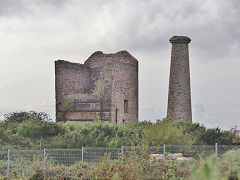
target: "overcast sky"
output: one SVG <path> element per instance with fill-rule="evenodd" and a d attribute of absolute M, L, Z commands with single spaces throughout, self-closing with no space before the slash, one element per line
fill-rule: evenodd
<path fill-rule="evenodd" d="M 193 39 L 189 45 L 193 117 L 193 122 L 198 122 L 209 127 L 219 127 L 227 129 L 236 125 L 240 127 L 240 6 L 240 0 L 167 0 L 50 0 L 0 0 L 0 116 L 12 111 L 31 110 L 48 112 L 53 120 L 55 118 L 54 61 L 60 59 L 82 63 L 94 52 L 98 50 L 108 53 L 114 53 L 121 50 L 126 50 L 139 60 L 139 104 L 140 120 L 152 120 L 161 119 L 166 117 L 171 45 L 168 40 L 174 35 L 184 35 Z"/>

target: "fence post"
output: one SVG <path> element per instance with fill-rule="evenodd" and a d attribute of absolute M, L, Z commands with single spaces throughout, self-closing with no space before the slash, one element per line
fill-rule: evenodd
<path fill-rule="evenodd" d="M 166 150 L 165 147 L 165 143 L 163 146 L 163 160 L 165 160 L 165 154 Z"/>
<path fill-rule="evenodd" d="M 218 168 L 218 161 L 217 163 L 218 159 L 218 145 L 219 144 L 215 143 L 215 147 L 216 161 L 216 168 Z"/>
<path fill-rule="evenodd" d="M 84 162 L 84 147 L 82 145 L 82 162 Z"/>
<path fill-rule="evenodd" d="M 9 148 L 8 150 L 8 166 L 7 171 L 9 175 L 10 172 L 10 154 L 11 150 Z"/>
<path fill-rule="evenodd" d="M 121 157 L 122 155 L 121 159 L 123 162 L 123 146 L 121 146 Z"/>
<path fill-rule="evenodd" d="M 46 167 L 46 149 L 44 147 L 44 170 Z"/>

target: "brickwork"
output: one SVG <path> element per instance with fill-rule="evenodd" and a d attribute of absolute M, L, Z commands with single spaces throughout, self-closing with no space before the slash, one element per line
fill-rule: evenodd
<path fill-rule="evenodd" d="M 56 95 L 56 120 L 59 121 L 67 120 L 84 121 L 91 121 L 95 119 L 100 119 L 104 121 L 109 121 L 115 123 L 119 123 L 131 121 L 138 121 L 138 61 L 130 54 L 126 51 L 121 51 L 114 54 L 105 54 L 101 51 L 97 51 L 90 56 L 85 62 L 84 64 L 71 63 L 66 61 L 60 60 L 55 62 L 55 69 L 56 77 L 55 75 Z M 104 86 L 105 95 L 103 99 L 91 93 L 99 79 Z M 74 103 L 70 104 L 72 105 L 67 111 L 64 105 L 65 99 L 69 99 L 70 97 L 73 98 Z M 128 103 L 128 112 L 124 111 L 124 101 Z"/>
<path fill-rule="evenodd" d="M 174 36 L 169 40 L 172 44 L 171 61 L 170 73 L 169 84 L 168 105 L 167 114 L 167 118 L 169 118 L 175 120 L 182 120 L 190 122 L 192 122 L 191 101 L 190 79 L 189 60 L 188 43 L 190 43 L 191 39 L 187 37 L 181 36 Z"/>

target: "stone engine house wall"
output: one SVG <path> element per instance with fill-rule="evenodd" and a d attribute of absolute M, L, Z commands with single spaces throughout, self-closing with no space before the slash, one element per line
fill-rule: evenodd
<path fill-rule="evenodd" d="M 64 121 L 68 120 L 73 121 L 92 121 L 96 119 L 99 119 L 103 121 L 107 121 L 119 124 L 119 123 L 133 121 L 138 121 L 138 61 L 131 54 L 126 51 L 121 51 L 114 54 L 104 54 L 103 52 L 97 51 L 90 56 L 85 62 L 84 64 L 71 63 L 66 61 L 61 60 L 55 61 L 55 79 L 56 101 L 56 121 Z M 93 93 L 98 83 L 104 88 L 104 96 L 99 96 Z"/>

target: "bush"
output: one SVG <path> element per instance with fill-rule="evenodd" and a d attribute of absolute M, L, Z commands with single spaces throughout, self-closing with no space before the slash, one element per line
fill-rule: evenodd
<path fill-rule="evenodd" d="M 78 162 L 75 164 L 71 166 L 57 165 L 55 164 L 49 159 L 46 160 L 46 168 L 43 168 L 43 159 L 38 157 L 34 159 L 32 168 L 30 171 L 26 171 L 24 174 L 24 178 L 27 179 L 34 180 L 38 180 L 49 179 L 58 180 L 62 179 L 67 180 L 89 179 L 90 177 L 91 169 L 89 165 L 85 163 Z"/>
<path fill-rule="evenodd" d="M 7 123 L 21 123 L 29 121 L 42 122 L 51 121 L 51 118 L 50 120 L 49 115 L 43 112 L 37 112 L 33 111 L 25 112 L 27 111 L 22 111 L 20 112 L 14 112 L 6 114 L 5 115 L 5 120 L 3 120 Z"/>
<path fill-rule="evenodd" d="M 191 172 L 191 179 L 194 180 L 218 180 L 220 179 L 220 175 L 217 168 L 216 167 L 216 158 L 212 156 L 207 160 L 202 163 L 200 167 L 201 168 L 197 167 L 193 168 Z"/>
<path fill-rule="evenodd" d="M 240 162 L 240 150 L 238 149 L 239 150 L 234 150 L 228 151 L 221 156 L 218 157 L 217 162 L 218 168 L 216 168 L 216 160 L 215 156 L 210 156 L 207 160 L 200 162 L 200 164 L 195 166 L 191 171 L 191 179 L 194 180 L 200 180 L 204 179 L 209 180 L 227 180 L 225 179 L 232 180 L 236 180 L 240 179 L 240 168 L 239 170 Z"/>
<path fill-rule="evenodd" d="M 165 121 L 157 122 L 156 124 L 152 124 L 146 125 L 146 127 L 144 129 L 144 141 L 146 145 L 159 145 L 166 144 L 175 145 L 179 145 L 183 144 L 190 145 L 194 143 L 195 141 L 195 137 L 188 133 L 183 131 L 181 128 L 178 128 L 174 126 L 172 121 L 166 120 Z"/>
<path fill-rule="evenodd" d="M 45 137 L 54 136 L 60 133 L 63 133 L 64 131 L 64 129 L 60 126 L 55 123 L 45 122 L 36 122 L 35 121 L 31 122 L 23 123 L 18 129 L 18 134 L 24 136 L 22 137 L 27 137 L 36 138 Z"/>
<path fill-rule="evenodd" d="M 63 135 L 59 135 L 55 137 L 54 138 L 51 145 L 54 147 L 58 148 L 81 148 L 82 146 L 103 147 L 109 146 L 109 145 L 116 135 L 117 130 L 117 126 L 115 124 L 109 123 L 103 123 L 99 121 L 95 121 L 94 123 L 84 122 L 86 123 L 72 122 L 67 122 L 63 124 L 62 123 L 64 130 L 65 128 L 65 132 Z"/>
<path fill-rule="evenodd" d="M 5 142 L 6 138 L 5 130 L 4 127 L 1 126 L 1 123 L 0 126 L 0 143 L 1 143 Z"/>
<path fill-rule="evenodd" d="M 239 132 L 236 127 L 231 128 L 231 130 L 230 131 L 222 130 L 219 128 L 208 129 L 202 125 L 201 125 L 198 123 L 189 123 L 182 121 L 178 121 L 173 124 L 176 126 L 176 127 L 182 129 L 184 133 L 189 133 L 195 136 L 196 138 L 195 144 L 200 144 L 213 145 L 216 143 L 224 145 L 240 145 L 240 141 Z"/>
<path fill-rule="evenodd" d="M 14 133 L 16 134 L 18 130 L 18 127 L 21 126 L 22 123 L 34 122 L 38 123 L 49 122 L 52 120 L 49 117 L 49 115 L 43 112 L 39 112 L 31 111 L 27 112 L 24 111 L 20 112 L 14 112 L 6 114 L 5 113 L 5 118 L 3 123 L 4 127 L 10 131 L 12 132 L 10 133 Z"/>

